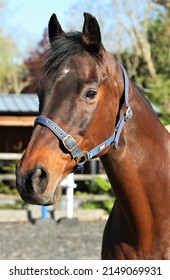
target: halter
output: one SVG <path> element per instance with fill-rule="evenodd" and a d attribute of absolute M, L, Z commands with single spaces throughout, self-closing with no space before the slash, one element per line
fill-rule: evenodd
<path fill-rule="evenodd" d="M 116 150 L 117 149 L 121 132 L 125 124 L 133 115 L 131 108 L 129 105 L 128 99 L 129 89 L 129 79 L 126 71 L 122 65 L 120 63 L 120 66 L 123 72 L 124 78 L 124 94 L 125 98 L 126 112 L 120 116 L 120 117 L 114 130 L 113 134 L 106 140 L 94 148 L 92 150 L 83 152 L 78 146 L 76 142 L 72 136 L 67 134 L 62 128 L 50 119 L 46 117 L 42 116 L 38 116 L 35 120 L 34 127 L 38 124 L 42 125 L 50 129 L 55 135 L 55 136 L 61 140 L 64 146 L 74 159 L 76 159 L 77 163 L 77 169 L 75 169 L 81 171 L 82 173 L 84 169 L 84 165 L 86 161 L 91 159 L 97 155 L 104 149 L 113 143 L 113 144 Z"/>

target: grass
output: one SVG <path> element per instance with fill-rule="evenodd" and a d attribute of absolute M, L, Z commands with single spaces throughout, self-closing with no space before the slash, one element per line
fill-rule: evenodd
<path fill-rule="evenodd" d="M 0 210 L 19 210 L 24 209 L 25 203 L 23 201 L 17 200 L 13 203 L 6 203 L 0 204 Z"/>
<path fill-rule="evenodd" d="M 110 199 L 102 201 L 92 201 L 82 202 L 81 207 L 84 209 L 101 209 L 105 210 L 106 213 L 109 214 L 114 204 L 114 202 L 113 198 L 111 199 Z"/>

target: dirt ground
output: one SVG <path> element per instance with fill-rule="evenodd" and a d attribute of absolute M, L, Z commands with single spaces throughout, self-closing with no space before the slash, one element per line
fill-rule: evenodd
<path fill-rule="evenodd" d="M 51 259 L 62 260 L 78 260 L 89 259 L 93 260 L 101 258 L 101 248 L 103 231 L 106 222 L 103 221 L 99 222 L 84 222 L 72 219 L 74 220 L 64 220 L 59 223 L 54 222 L 50 223 L 46 222 L 34 224 L 28 223 L 0 223 L 0 259 L 12 260 L 19 259 L 23 260 L 26 259 L 34 259 L 47 260 Z"/>

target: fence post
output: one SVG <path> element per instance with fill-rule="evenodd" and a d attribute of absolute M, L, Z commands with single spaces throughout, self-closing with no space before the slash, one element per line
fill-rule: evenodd
<path fill-rule="evenodd" d="M 69 219 L 73 218 L 73 208 L 74 210 L 73 200 L 74 192 L 73 187 L 69 187 L 66 189 L 66 193 L 67 207 L 67 213 L 66 215 L 68 219 Z"/>
<path fill-rule="evenodd" d="M 41 210 L 42 208 L 42 219 L 46 219 L 48 214 L 48 206 L 42 206 Z"/>
<path fill-rule="evenodd" d="M 61 183 L 61 186 L 66 188 L 66 197 L 67 203 L 66 216 L 68 219 L 72 219 L 73 218 L 74 202 L 74 187 L 75 189 L 77 185 L 74 182 L 74 173 L 70 173 L 72 174 L 67 175 Z"/>

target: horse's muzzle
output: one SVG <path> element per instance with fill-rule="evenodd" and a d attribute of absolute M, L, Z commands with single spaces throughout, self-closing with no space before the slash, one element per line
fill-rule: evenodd
<path fill-rule="evenodd" d="M 22 199 L 27 202 L 33 204 L 46 205 L 51 204 L 53 203 L 52 194 L 50 196 L 46 194 L 45 193 L 48 183 L 48 172 L 42 167 L 37 167 L 32 170 L 28 172 L 24 172 L 20 167 L 18 163 L 16 170 L 16 186 L 19 193 Z"/>

